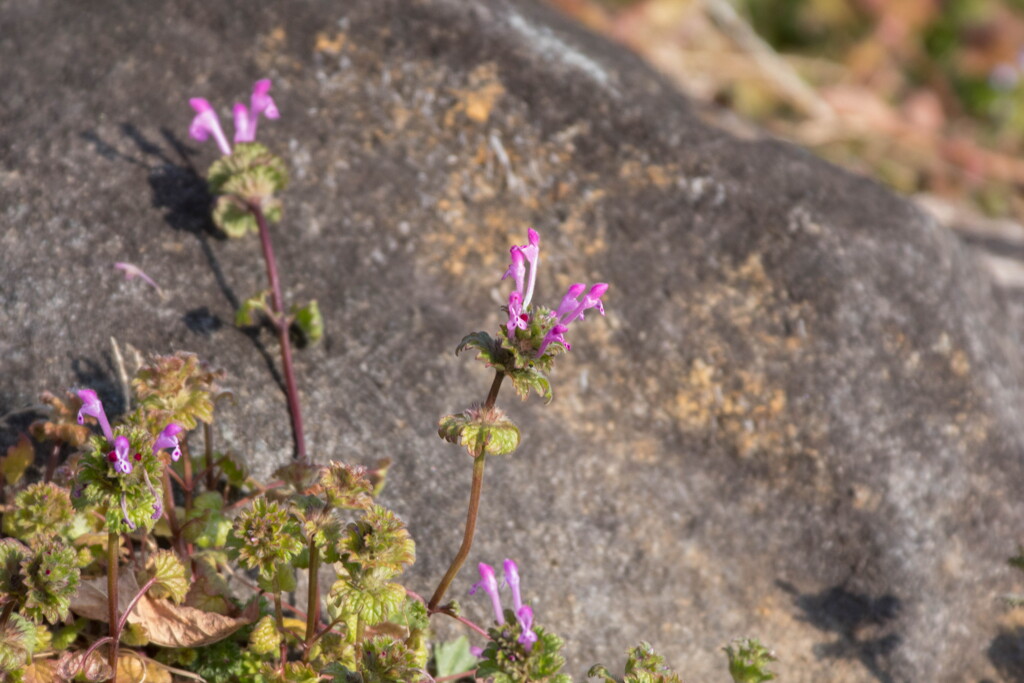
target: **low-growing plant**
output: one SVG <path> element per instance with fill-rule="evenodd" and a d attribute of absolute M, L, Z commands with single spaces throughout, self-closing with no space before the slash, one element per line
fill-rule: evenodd
<path fill-rule="evenodd" d="M 253 324 L 260 313 L 277 332 L 297 458 L 264 484 L 247 475 L 244 459 L 214 449 L 212 429 L 223 376 L 187 352 L 152 357 L 135 372 L 125 413 L 112 422 L 97 391 L 83 387 L 62 398 L 44 395 L 52 413 L 29 430 L 52 450 L 41 480 L 25 484 L 34 448 L 25 438 L 0 459 L 5 492 L 14 496 L 4 508 L 0 560 L 0 669 L 6 680 L 217 681 L 294 682 L 327 680 L 370 683 L 470 679 L 504 682 L 572 680 L 563 671 L 562 639 L 541 625 L 532 605 L 522 602 L 519 566 L 506 558 L 501 584 L 492 566 L 479 563 L 480 580 L 470 593 L 485 592 L 493 607 L 494 623 L 480 626 L 460 615 L 457 603 L 444 598 L 468 556 L 473 541 L 487 458 L 510 455 L 520 444 L 520 430 L 496 404 L 505 378 L 523 400 L 534 392 L 550 403 L 553 393 L 548 374 L 558 358 L 570 349 L 566 334 L 591 309 L 603 314 L 607 284 L 573 284 L 554 308 L 533 302 L 540 257 L 540 234 L 530 229 L 525 244 L 512 246 L 505 278 L 514 283 L 504 308 L 508 320 L 495 333 L 477 332 L 464 336 L 455 353 L 471 348 L 494 376 L 484 402 L 440 419 L 438 435 L 468 451 L 472 483 L 462 544 L 429 600 L 405 586 L 402 573 L 415 562 L 416 548 L 403 520 L 379 502 L 389 462 L 367 466 L 338 462 L 312 463 L 306 453 L 289 336 L 294 332 L 315 343 L 324 326 L 316 302 L 286 313 L 267 222 L 281 220 L 280 191 L 288 178 L 284 162 L 254 141 L 258 117 L 278 118 L 269 80 L 257 81 L 249 105 L 235 104 L 235 146 L 229 144 L 210 103 L 194 98 L 193 138 L 215 138 L 223 156 L 210 167 L 209 184 L 216 197 L 213 221 L 231 237 L 258 231 L 271 288 L 245 301 L 238 314 L 239 325 Z M 680 681 L 646 643 L 628 651 L 624 681 Z M 733 680 L 746 682 L 772 679 L 762 668 L 774 658 L 756 643 L 727 649 Z M 475 649 L 464 638 L 446 644 L 431 641 L 431 619 L 454 618 L 481 640 Z M 589 676 L 616 681 L 603 666 L 594 666 Z M 305 605 L 296 604 L 300 574 L 305 577 Z M 188 447 L 201 439 L 203 451 L 194 457 Z M 507 588 L 510 606 L 502 603 L 501 586 Z"/>

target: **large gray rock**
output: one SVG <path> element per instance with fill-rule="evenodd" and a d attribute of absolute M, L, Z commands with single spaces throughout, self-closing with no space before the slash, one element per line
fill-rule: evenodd
<path fill-rule="evenodd" d="M 410 585 L 429 594 L 459 542 L 470 473 L 468 457 L 434 435 L 437 416 L 482 399 L 491 378 L 480 366 L 450 353 L 464 333 L 499 325 L 507 247 L 534 224 L 543 235 L 540 298 L 553 304 L 572 280 L 608 281 L 607 318 L 592 316 L 573 334 L 574 349 L 557 367 L 553 405 L 500 398 L 526 434 L 519 453 L 490 463 L 473 562 L 518 558 L 539 620 L 567 636 L 571 671 L 579 674 L 597 659 L 618 667 L 625 646 L 648 638 L 692 681 L 726 681 L 721 645 L 748 633 L 776 647 L 782 681 L 909 681 L 1020 680 L 1019 637 L 995 600 L 1015 583 L 1004 563 L 1022 527 L 1021 341 L 985 277 L 956 238 L 886 191 L 778 142 L 739 140 L 717 129 L 638 61 L 525 0 L 313 3 L 140 3 L 9 0 L 0 4 L 0 55 L 5 85 L 0 114 L 0 413 L 31 407 L 41 390 L 88 385 L 119 406 L 110 337 L 146 352 L 194 351 L 227 370 L 239 401 L 219 417 L 218 436 L 265 474 L 292 454 L 272 335 L 248 335 L 230 324 L 238 301 L 265 286 L 256 240 L 225 241 L 213 235 L 201 173 L 217 152 L 187 140 L 188 96 L 206 96 L 226 109 L 257 77 L 271 76 L 283 118 L 261 127 L 260 139 L 285 154 L 295 175 L 276 242 L 289 301 L 318 297 L 327 319 L 327 342 L 297 355 L 310 449 L 317 457 L 369 463 L 384 455 L 396 460 L 385 499 L 409 520 L 420 551 Z M 114 261 L 138 263 L 167 290 L 166 300 L 115 272 Z M 474 616 L 485 619 L 485 606 L 463 596 L 474 577 L 468 570 L 453 587 Z M 28 413 L 6 418 L 2 437 L 10 444 Z"/>

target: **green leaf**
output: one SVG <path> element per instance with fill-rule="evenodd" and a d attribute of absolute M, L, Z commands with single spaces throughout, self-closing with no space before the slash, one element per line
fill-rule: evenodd
<path fill-rule="evenodd" d="M 312 300 L 305 307 L 292 306 L 293 325 L 299 330 L 306 343 L 312 345 L 318 343 L 322 338 L 324 330 L 324 326 L 323 319 L 318 304 L 317 300 Z"/>
<path fill-rule="evenodd" d="M 351 591 L 347 596 L 346 606 L 364 623 L 371 626 L 384 622 L 400 608 L 406 597 L 406 591 L 400 584 L 388 582 L 380 585 L 367 587 L 361 590 Z"/>
<path fill-rule="evenodd" d="M 149 593 L 155 598 L 163 598 L 168 597 L 179 605 L 183 602 L 190 588 L 185 567 L 176 554 L 168 550 L 159 550 L 150 557 L 147 567 L 150 577 L 155 576 L 156 580 Z"/>
<path fill-rule="evenodd" d="M 228 481 L 230 485 L 237 488 L 243 485 L 249 476 L 247 465 L 243 459 L 233 452 L 228 452 L 216 460 L 217 465 Z"/>
<path fill-rule="evenodd" d="M 434 660 L 437 673 L 435 677 L 451 676 L 474 669 L 476 665 L 477 659 L 470 651 L 470 645 L 466 636 L 460 636 L 457 640 L 436 644 L 434 648 Z"/>
<path fill-rule="evenodd" d="M 502 349 L 500 341 L 493 338 L 486 332 L 476 332 L 465 336 L 455 350 L 456 356 L 469 347 L 478 350 L 477 359 L 483 361 L 489 366 L 503 366 L 509 354 Z"/>
<path fill-rule="evenodd" d="M 448 415 L 440 418 L 438 432 L 439 436 L 447 441 L 464 446 L 473 458 L 482 454 L 493 455 L 506 455 L 513 452 L 518 447 L 520 440 L 520 432 L 517 426 L 498 409 L 470 409 L 458 415 Z"/>
<path fill-rule="evenodd" d="M 235 326 L 242 327 L 251 326 L 256 324 L 254 313 L 261 312 L 270 317 L 271 311 L 267 300 L 270 294 L 270 290 L 264 290 L 244 300 L 235 315 Z"/>
<path fill-rule="evenodd" d="M 550 382 L 544 374 L 535 368 L 525 368 L 512 370 L 507 373 L 513 383 L 514 388 L 521 399 L 525 400 L 532 389 L 534 391 L 544 399 L 549 404 L 553 398 Z"/>
<path fill-rule="evenodd" d="M 282 637 L 273 619 L 270 615 L 266 615 L 259 620 L 251 632 L 249 640 L 249 647 L 252 652 L 259 655 L 279 655 Z"/>
<path fill-rule="evenodd" d="M 31 654 L 35 648 L 37 634 L 35 626 L 19 614 L 12 614 L 4 627 L 0 631 L 0 672 L 15 672 L 26 665 Z"/>
<path fill-rule="evenodd" d="M 28 467 L 34 460 L 34 449 L 28 435 L 22 434 L 17 442 L 8 449 L 6 456 L 0 458 L 0 470 L 7 484 L 14 485 L 18 483 Z"/>
<path fill-rule="evenodd" d="M 755 639 L 738 640 L 723 648 L 729 660 L 729 671 L 735 683 L 760 683 L 775 679 L 775 674 L 765 669 L 769 664 L 778 660 L 771 652 Z"/>

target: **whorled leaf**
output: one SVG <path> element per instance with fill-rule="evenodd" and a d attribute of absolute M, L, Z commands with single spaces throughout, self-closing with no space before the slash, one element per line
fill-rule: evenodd
<path fill-rule="evenodd" d="M 261 655 L 279 655 L 282 637 L 272 616 L 265 614 L 256 624 L 249 636 L 249 649 L 256 654 Z"/>
<path fill-rule="evenodd" d="M 147 419 L 140 421 L 154 434 L 158 433 L 170 422 L 177 423 L 187 431 L 195 429 L 200 421 L 209 425 L 213 421 L 214 397 L 220 390 L 216 382 L 224 377 L 223 371 L 213 370 L 195 354 L 179 351 L 172 355 L 154 356 L 137 372 L 131 384 Z"/>
<path fill-rule="evenodd" d="M 228 539 L 228 545 L 244 568 L 258 570 L 263 577 L 270 578 L 275 572 L 277 564 L 290 562 L 304 548 L 298 523 L 288 510 L 262 496 L 255 499 L 250 507 L 243 511 L 235 521 Z"/>
<path fill-rule="evenodd" d="M 12 511 L 4 516 L 4 530 L 7 534 L 32 544 L 54 536 L 66 536 L 71 524 L 74 512 L 68 490 L 51 482 L 38 482 L 27 487 L 16 495 Z"/>
<path fill-rule="evenodd" d="M 549 404 L 553 398 L 553 394 L 550 383 L 547 377 L 537 369 L 532 368 L 516 369 L 507 373 L 518 396 L 525 401 L 531 391 L 535 392 Z"/>
<path fill-rule="evenodd" d="M 27 435 L 22 434 L 17 442 L 9 448 L 6 455 L 0 458 L 0 473 L 8 484 L 13 485 L 18 483 L 26 470 L 34 460 L 35 453 L 31 441 Z"/>
<path fill-rule="evenodd" d="M 454 351 L 458 355 L 465 350 L 471 348 L 477 351 L 477 359 L 483 362 L 489 367 L 504 367 L 510 359 L 508 352 L 502 349 L 500 341 L 491 337 L 486 331 L 472 333 L 464 337 Z"/>
<path fill-rule="evenodd" d="M 12 614 L 5 625 L 0 630 L 0 672 L 10 673 L 20 670 L 27 664 L 32 653 L 36 647 L 36 626 L 18 614 Z"/>
<path fill-rule="evenodd" d="M 374 505 L 367 510 L 359 521 L 349 524 L 344 535 L 338 543 L 338 553 L 344 563 L 356 563 L 362 573 L 373 571 L 377 576 L 388 578 L 396 576 L 415 561 L 415 544 L 409 533 L 403 520 L 393 512 L 379 505 Z"/>
<path fill-rule="evenodd" d="M 323 496 L 328 504 L 333 508 L 346 509 L 365 509 L 371 506 L 373 501 L 373 487 L 366 468 L 358 465 L 349 465 L 336 461 L 331 461 L 322 471 L 320 481 Z"/>
<path fill-rule="evenodd" d="M 723 648 L 728 658 L 730 675 L 735 683 L 761 683 L 775 679 L 775 673 L 766 669 L 771 663 L 778 660 L 773 653 L 755 639 L 741 639 Z"/>
<path fill-rule="evenodd" d="M 518 427 L 499 409 L 472 408 L 460 414 L 443 416 L 439 422 L 438 432 L 439 436 L 449 442 L 464 446 L 472 457 L 477 457 L 482 454 L 493 455 L 506 455 L 511 453 L 519 446 L 520 434 Z"/>
<path fill-rule="evenodd" d="M 38 622 L 44 619 L 51 623 L 56 623 L 65 619 L 69 611 L 71 598 L 76 593 L 80 578 L 80 570 L 76 563 L 77 553 L 74 548 L 64 545 L 62 541 L 54 539 L 38 545 L 28 557 L 22 560 L 21 572 L 26 590 L 24 603 L 21 610 L 23 615 Z"/>

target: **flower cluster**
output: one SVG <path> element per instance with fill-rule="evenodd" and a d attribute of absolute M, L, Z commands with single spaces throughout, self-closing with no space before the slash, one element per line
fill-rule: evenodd
<path fill-rule="evenodd" d="M 141 452 L 132 453 L 131 442 L 127 436 L 120 434 L 115 436 L 97 393 L 90 389 L 83 389 L 76 392 L 82 404 L 77 416 L 78 424 L 82 425 L 86 416 L 94 417 L 99 423 L 104 436 L 112 449 L 107 453 L 106 457 L 116 473 L 122 475 L 130 475 L 134 468 L 133 460 L 140 463 L 143 457 Z M 171 448 L 171 458 L 176 461 L 181 457 L 178 434 L 182 432 L 182 427 L 172 422 L 166 425 L 153 441 L 152 452 L 154 457 L 162 450 Z M 154 500 L 152 519 L 159 519 L 162 514 L 162 506 L 159 496 L 151 482 L 147 470 L 143 467 L 141 471 L 144 482 Z M 126 497 L 122 493 L 121 506 L 125 521 L 130 528 L 134 529 L 135 525 L 129 518 Z"/>
<path fill-rule="evenodd" d="M 533 612 L 531 606 L 522 604 L 520 588 L 520 580 L 517 565 L 512 559 L 506 559 L 503 564 L 504 574 L 502 585 L 506 585 L 511 589 L 513 601 L 513 613 L 521 628 L 522 632 L 518 641 L 528 653 L 538 638 L 537 634 L 532 630 L 533 620 Z M 496 620 L 499 625 L 504 625 L 505 619 L 499 592 L 499 587 L 494 568 L 485 563 L 479 563 L 478 568 L 481 580 L 474 585 L 468 593 L 475 594 L 477 590 L 483 590 L 490 597 Z"/>
<path fill-rule="evenodd" d="M 272 83 L 270 79 L 261 79 L 254 83 L 249 106 L 236 102 L 233 108 L 233 115 L 235 130 L 234 142 L 254 142 L 257 130 L 258 119 L 261 114 L 270 119 L 279 119 L 279 112 L 273 99 L 269 94 Z M 189 102 L 196 114 L 189 129 L 190 135 L 198 141 L 206 141 L 212 134 L 222 152 L 226 157 L 232 153 L 232 149 L 225 135 L 216 112 L 210 103 L 205 98 L 192 98 Z"/>
<path fill-rule="evenodd" d="M 531 322 L 530 309 L 534 291 L 539 260 L 539 235 L 532 227 L 528 232 L 528 243 L 523 245 L 513 245 L 510 249 L 511 262 L 502 279 L 513 278 L 516 287 L 509 295 L 507 310 L 509 318 L 505 326 L 510 341 L 516 339 L 517 330 L 528 330 Z M 546 332 L 536 352 L 537 359 L 543 356 L 551 343 L 558 343 L 568 351 L 572 348 L 565 337 L 571 323 L 578 319 L 583 319 L 585 310 L 596 307 L 601 314 L 605 314 L 601 298 L 608 289 L 608 283 L 596 283 L 588 289 L 585 283 L 576 283 L 570 286 L 557 309 L 546 314 Z"/>

